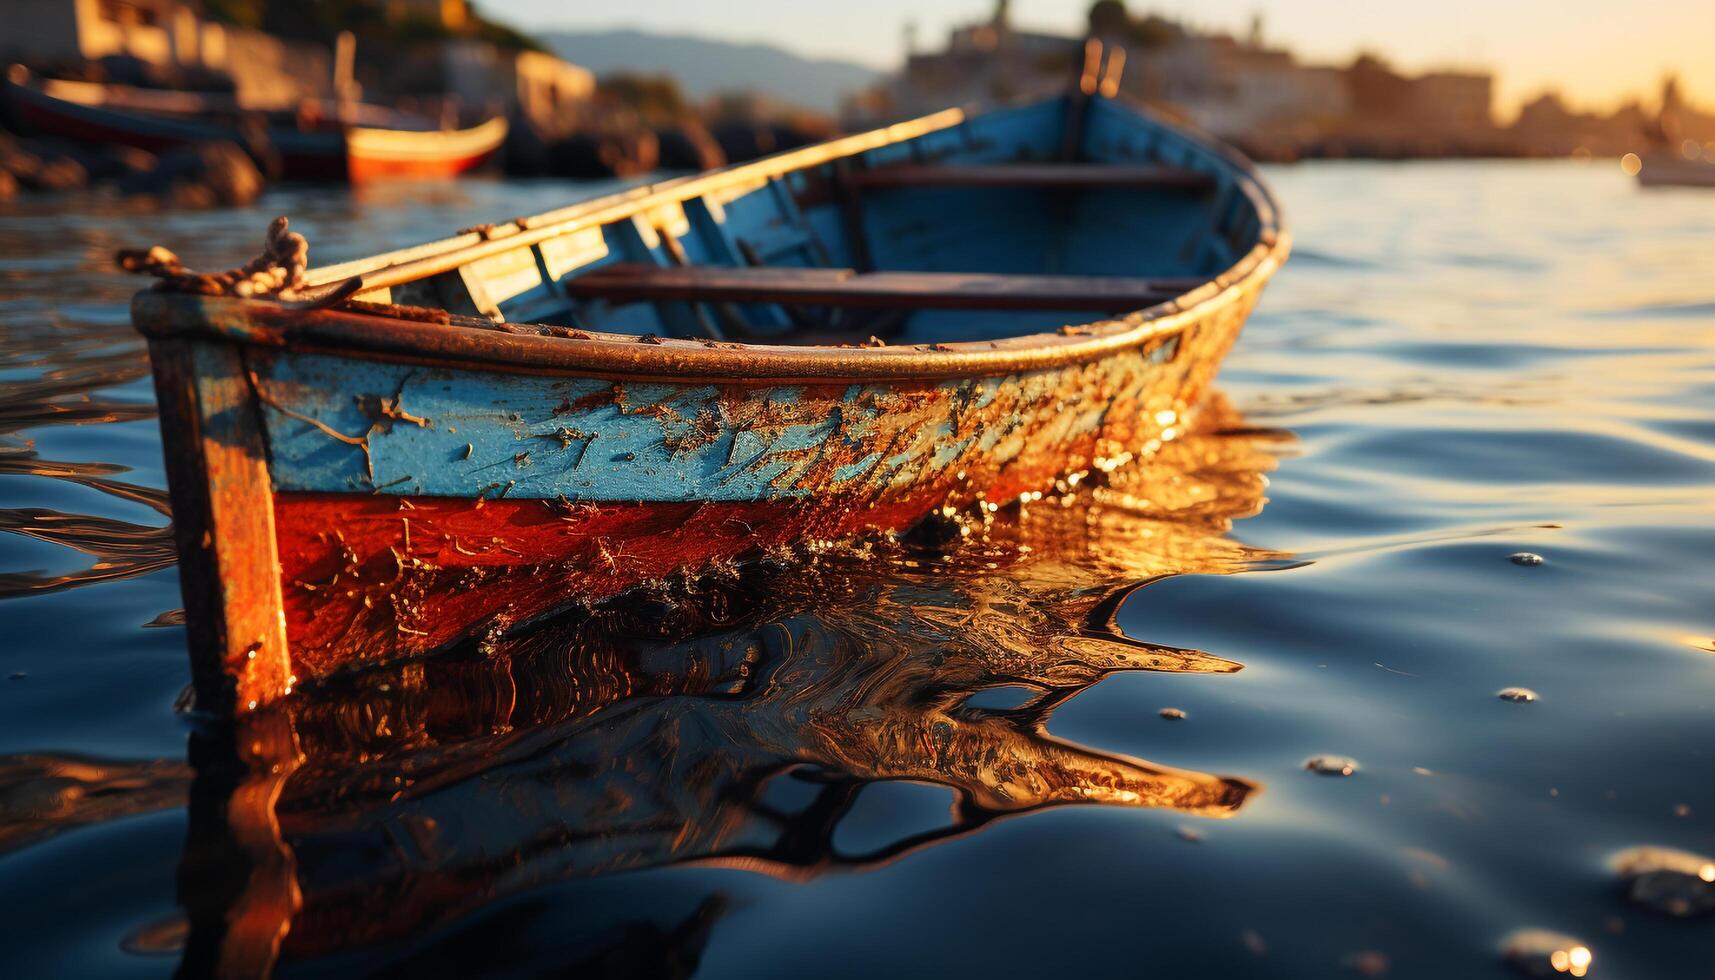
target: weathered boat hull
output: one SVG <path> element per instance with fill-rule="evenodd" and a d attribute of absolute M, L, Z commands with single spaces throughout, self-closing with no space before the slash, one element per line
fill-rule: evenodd
<path fill-rule="evenodd" d="M 244 711 L 349 666 L 430 652 L 459 637 L 525 622 L 570 602 L 599 600 L 656 578 L 698 572 L 760 551 L 908 528 L 939 507 L 999 506 L 1077 475 L 1146 457 L 1181 430 L 1288 246 L 1266 192 L 1243 161 L 1116 103 L 1044 103 L 968 119 L 956 111 L 698 177 L 668 182 L 317 274 L 368 302 L 312 311 L 223 297 L 141 293 L 132 314 L 152 345 L 200 700 Z M 708 301 L 677 293 L 655 301 L 567 286 L 604 270 L 626 274 L 640 261 L 647 268 L 764 269 L 769 282 L 832 266 L 931 270 L 886 278 L 885 304 L 924 289 L 929 297 L 890 345 L 734 343 L 716 337 L 714 321 L 786 338 L 840 296 L 848 271 L 812 277 L 787 300 Z M 1104 169 L 1086 194 L 1062 167 L 1020 167 L 973 190 L 876 183 L 862 215 L 838 191 L 852 165 L 1033 159 L 1070 121 L 1095 159 L 1165 162 L 1177 171 Z M 1131 264 L 1195 287 L 1123 316 L 1053 312 L 1072 279 L 1012 278 L 1017 310 L 937 285 L 995 265 L 1032 268 L 1042 261 L 1127 282 Z M 955 206 L 1046 175 L 1053 188 L 1000 191 L 1015 215 L 1107 228 L 1135 215 L 1140 231 L 1099 254 L 1062 226 L 1001 224 L 992 209 L 967 211 L 964 235 L 923 218 L 924 204 Z M 507 322 L 543 317 L 560 327 Z M 1128 285 L 1112 295 L 1155 295 Z"/>
<path fill-rule="evenodd" d="M 651 580 L 795 543 L 906 529 L 938 507 L 1009 503 L 1065 475 L 1121 465 L 1175 435 L 1209 383 L 1255 299 L 1255 291 L 1234 290 L 1229 301 L 1191 326 L 1113 357 L 1039 370 L 941 381 L 762 384 L 733 379 L 682 384 L 498 372 L 257 348 L 243 353 L 244 382 L 255 390 L 261 451 L 266 459 L 291 678 L 306 680 L 359 663 L 430 651 L 479 627 L 520 623 L 576 599 L 599 600 Z"/>
<path fill-rule="evenodd" d="M 521 376 L 268 352 L 251 360 L 272 464 L 287 639 L 306 677 L 364 660 L 436 648 L 490 619 L 526 620 L 576 597 L 599 600 L 648 580 L 796 542 L 907 528 L 937 506 L 1010 502 L 1068 473 L 1116 465 L 1181 426 L 1241 324 L 1249 302 L 1239 296 L 1227 310 L 1197 326 L 1194 343 L 1169 336 L 1125 356 L 1032 372 L 940 382 L 760 385 L 737 382 L 673 384 Z M 363 446 L 338 438 L 363 432 Z"/>

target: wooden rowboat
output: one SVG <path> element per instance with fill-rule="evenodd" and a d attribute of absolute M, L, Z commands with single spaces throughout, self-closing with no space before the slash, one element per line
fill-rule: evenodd
<path fill-rule="evenodd" d="M 1234 152 L 1115 99 L 1076 94 L 977 115 L 957 109 L 722 170 L 643 187 L 409 249 L 311 272 L 295 303 L 148 290 L 134 300 L 133 320 L 149 341 L 160 403 L 199 705 L 244 711 L 351 665 L 431 652 L 476 630 L 502 630 L 577 599 L 599 599 L 661 577 L 708 568 L 763 549 L 905 529 L 939 508 L 992 508 L 1149 454 L 1179 433 L 1289 244 L 1271 195 L 1251 166 Z"/>
<path fill-rule="evenodd" d="M 288 179 L 361 181 L 391 177 L 429 178 L 453 176 L 482 166 L 497 154 L 507 135 L 507 120 L 498 117 L 464 130 L 441 130 L 427 121 L 376 106 L 318 103 L 314 121 L 292 110 L 264 112 L 247 110 L 232 100 L 211 95 L 38 78 L 21 66 L 12 66 L 5 81 L 6 100 L 21 120 L 36 131 L 82 142 L 124 145 L 155 152 L 206 142 L 231 141 L 246 145 L 241 120 L 249 114 L 264 120 L 267 139 L 280 158 L 282 175 Z"/>

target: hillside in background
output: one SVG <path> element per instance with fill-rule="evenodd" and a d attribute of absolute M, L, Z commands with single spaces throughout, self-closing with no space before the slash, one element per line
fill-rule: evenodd
<path fill-rule="evenodd" d="M 841 97 L 868 85 L 882 73 L 852 62 L 804 58 L 770 45 L 733 43 L 685 36 L 660 35 L 631 30 L 595 32 L 541 32 L 536 36 L 549 50 L 600 75 L 622 71 L 649 74 L 665 73 L 676 77 L 688 97 L 701 98 L 715 93 L 743 90 L 757 92 L 789 105 L 826 112 L 836 111 Z"/>

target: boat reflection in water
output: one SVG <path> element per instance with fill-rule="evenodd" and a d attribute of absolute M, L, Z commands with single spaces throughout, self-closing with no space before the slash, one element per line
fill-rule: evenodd
<path fill-rule="evenodd" d="M 179 884 L 188 921 L 183 972 L 257 972 L 414 936 L 545 881 L 670 865 L 719 865 L 793 879 L 878 865 L 1006 816 L 1066 804 L 1161 807 L 1214 818 L 1233 815 L 1258 788 L 1247 780 L 1190 771 L 1068 743 L 1046 730 L 1055 708 L 1117 671 L 1236 672 L 1238 662 L 1125 637 L 1111 620 L 1123 597 L 1138 584 L 1172 574 L 1233 572 L 1285 556 L 1253 550 L 1225 536 L 1232 520 L 1260 509 L 1272 433 L 1238 429 L 1236 415 L 1215 404 L 1198 431 L 1164 444 L 1152 459 L 1063 485 L 1065 492 L 941 521 L 903 541 L 821 549 L 810 561 L 754 560 L 741 568 L 472 643 L 450 655 L 324 680 L 249 718 L 235 737 L 206 734 L 193 741 L 192 821 Z M 946 787 L 955 799 L 944 823 L 856 853 L 835 846 L 836 831 L 864 791 L 887 780 Z M 674 935 L 699 948 L 720 913 L 719 903 L 699 908 Z"/>

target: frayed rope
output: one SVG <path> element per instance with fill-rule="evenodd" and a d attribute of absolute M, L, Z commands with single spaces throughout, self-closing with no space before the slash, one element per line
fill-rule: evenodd
<path fill-rule="evenodd" d="M 200 273 L 184 268 L 177 254 L 159 245 L 146 249 L 123 249 L 117 253 L 118 266 L 128 272 L 155 276 L 161 280 L 157 288 L 164 291 L 193 293 L 203 295 L 254 298 L 268 297 L 289 300 L 297 298 L 306 271 L 309 246 L 303 235 L 288 231 L 288 219 L 283 216 L 273 219 L 268 228 L 262 253 L 241 267 L 217 273 Z"/>
<path fill-rule="evenodd" d="M 217 273 L 199 273 L 185 268 L 176 254 L 162 246 L 120 250 L 115 258 L 121 270 L 158 277 L 157 290 L 211 296 L 268 299 L 288 308 L 303 310 L 325 308 L 352 296 L 364 287 L 361 276 L 353 276 L 311 296 L 304 293 L 309 245 L 303 235 L 288 231 L 288 219 L 283 216 L 273 219 L 268 228 L 262 253 L 241 267 Z"/>

